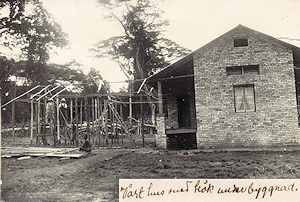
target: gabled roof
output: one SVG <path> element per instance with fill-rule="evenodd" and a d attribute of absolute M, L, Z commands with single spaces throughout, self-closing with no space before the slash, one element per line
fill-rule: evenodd
<path fill-rule="evenodd" d="M 274 43 L 283 47 L 289 48 L 293 51 L 294 59 L 294 63 L 300 65 L 300 48 L 296 46 L 292 45 L 270 36 L 260 32 L 254 30 L 249 28 L 242 25 L 238 25 L 238 26 L 229 31 L 196 50 L 174 63 L 164 68 L 159 72 L 149 77 L 148 76 L 148 81 L 152 82 L 158 80 L 175 77 L 179 77 L 184 75 L 193 74 L 193 66 L 191 70 L 189 66 L 189 64 L 193 64 L 193 56 L 198 53 L 204 52 L 212 47 L 216 46 L 222 38 L 226 37 L 227 36 L 240 36 L 241 33 L 245 34 L 245 36 L 254 35 L 271 43 Z"/>

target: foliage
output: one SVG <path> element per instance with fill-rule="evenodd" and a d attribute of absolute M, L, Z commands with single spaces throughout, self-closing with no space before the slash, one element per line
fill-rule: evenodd
<path fill-rule="evenodd" d="M 118 63 L 123 72 L 129 77 L 131 71 L 133 72 L 134 78 L 139 79 L 145 78 L 170 63 L 175 58 L 181 57 L 189 53 L 189 50 L 181 47 L 174 42 L 161 36 L 164 26 L 168 25 L 168 21 L 162 19 L 163 12 L 156 1 L 146 0 L 138 0 L 135 5 L 131 0 L 99 0 L 98 3 L 108 12 L 107 19 L 113 19 L 118 21 L 122 27 L 124 32 L 124 36 L 115 36 L 108 39 L 99 41 L 91 50 L 94 54 L 94 56 L 99 58 L 106 57 Z"/>
<path fill-rule="evenodd" d="M 56 23 L 51 15 L 43 8 L 42 3 L 38 0 L 5 0 L 0 3 L 0 9 L 5 9 L 3 8 L 9 7 L 9 15 L 1 18 L 0 21 L 0 31 L 1 37 L 5 38 L 3 45 L 12 48 L 17 46 L 20 47 L 23 52 L 28 59 L 34 62 L 45 63 L 49 58 L 48 51 L 52 46 L 59 47 L 63 47 L 67 45 L 66 34 L 62 32 L 60 25 Z"/>
<path fill-rule="evenodd" d="M 14 74 L 15 70 L 15 61 L 12 59 L 8 59 L 8 58 L 4 56 L 0 56 L 0 84 L 4 84 L 2 83 L 7 82 L 9 77 Z"/>
<path fill-rule="evenodd" d="M 8 16 L 1 16 L 0 23 L 0 36 L 3 42 L 1 45 L 9 48 L 13 51 L 17 50 L 21 50 L 23 59 L 26 59 L 26 62 L 22 62 L 22 68 L 25 72 L 27 79 L 33 84 L 45 84 L 47 80 L 46 75 L 48 67 L 46 63 L 49 59 L 49 51 L 56 47 L 63 47 L 67 45 L 66 34 L 62 30 L 59 24 L 56 23 L 51 15 L 44 9 L 40 0 L 5 0 L 0 2 L 0 8 L 4 13 L 5 9 L 8 9 Z"/>

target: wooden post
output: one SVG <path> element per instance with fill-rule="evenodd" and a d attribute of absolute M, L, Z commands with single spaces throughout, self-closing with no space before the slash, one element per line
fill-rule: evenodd
<path fill-rule="evenodd" d="M 123 107 L 124 106 L 120 105 L 120 116 L 123 121 Z M 124 134 L 125 130 L 124 132 L 122 127 L 121 125 L 121 133 L 122 137 L 121 135 L 122 147 L 123 145 L 123 138 Z"/>
<path fill-rule="evenodd" d="M 78 98 L 76 95 L 75 102 L 75 114 L 76 120 L 75 119 L 76 123 L 75 135 L 74 140 L 76 143 L 77 146 L 78 144 L 78 140 L 77 142 L 78 134 Z"/>
<path fill-rule="evenodd" d="M 44 111 L 43 115 L 44 119 L 43 123 L 44 127 L 43 136 L 42 141 L 43 139 L 43 145 L 46 146 L 47 146 L 46 130 L 46 103 L 47 105 L 46 100 L 44 100 L 44 108 L 43 106 Z"/>
<path fill-rule="evenodd" d="M 132 125 L 132 82 L 133 81 L 129 80 L 129 123 L 131 127 Z"/>
<path fill-rule="evenodd" d="M 97 142 L 100 147 L 100 137 L 101 133 L 100 126 L 100 114 L 101 116 L 100 112 L 100 108 L 99 104 L 100 106 L 99 99 L 99 98 L 98 95 L 96 100 L 97 102 L 97 108 L 96 106 L 97 112 L 97 134 L 96 132 L 97 136 Z"/>
<path fill-rule="evenodd" d="M 41 125 L 40 117 L 41 119 L 40 115 L 41 116 L 40 112 L 41 114 L 40 101 L 39 99 L 38 103 L 37 118 L 37 130 L 38 128 L 37 140 L 38 146 L 39 144 L 39 139 L 41 132 L 41 126 L 40 123 Z"/>
<path fill-rule="evenodd" d="M 114 116 L 113 116 L 111 107 L 109 105 L 109 110 L 110 124 L 111 128 L 110 126 L 111 132 L 111 145 L 113 145 L 113 136 L 114 132 L 113 134 L 114 128 Z"/>
<path fill-rule="evenodd" d="M 13 144 L 15 144 L 15 101 L 13 101 L 12 104 L 12 125 L 13 131 L 12 129 Z M 17 97 L 16 96 L 16 82 L 14 82 L 14 89 L 13 98 Z"/>
<path fill-rule="evenodd" d="M 83 122 L 83 111 L 82 113 L 83 103 L 81 99 L 80 104 L 80 123 L 81 133 L 81 137 L 82 139 L 83 130 L 82 126 Z"/>
<path fill-rule="evenodd" d="M 56 107 L 57 121 L 57 140 L 59 144 L 60 142 L 60 126 L 59 113 L 60 109 L 59 111 L 59 98 L 56 98 Z"/>
<path fill-rule="evenodd" d="M 144 147 L 145 146 L 144 139 L 143 123 L 143 102 L 142 104 L 143 98 L 141 94 L 140 99 L 140 103 L 141 117 L 141 122 L 140 131 L 142 138 L 142 146 Z"/>
<path fill-rule="evenodd" d="M 104 100 L 104 106 L 105 120 L 104 124 L 105 130 L 104 128 L 105 132 L 106 145 L 108 145 L 108 101 L 106 100 Z"/>
<path fill-rule="evenodd" d="M 71 133 L 69 139 L 70 137 L 70 142 L 72 142 L 73 138 L 73 100 L 71 97 L 70 102 L 70 121 L 71 129 Z"/>
<path fill-rule="evenodd" d="M 93 97 L 92 98 L 92 141 L 94 144 L 94 138 L 95 134 L 94 133 L 94 129 L 95 115 L 95 105 L 94 101 L 95 101 Z"/>
<path fill-rule="evenodd" d="M 33 98 L 31 101 L 31 117 L 30 132 L 30 139 L 32 145 L 33 143 L 33 127 L 34 123 L 33 125 L 34 119 L 34 109 Z"/>
<path fill-rule="evenodd" d="M 161 81 L 157 81 L 158 89 L 158 102 L 159 114 L 162 115 L 163 113 L 163 105 L 162 92 L 162 88 Z"/>
<path fill-rule="evenodd" d="M 92 99 L 94 100 L 94 143 L 96 146 L 98 141 L 97 136 L 98 138 L 97 134 L 97 130 L 98 132 L 97 128 L 98 122 L 97 115 L 98 117 L 97 106 L 97 98 Z"/>
<path fill-rule="evenodd" d="M 35 115 L 36 129 L 35 131 L 36 135 L 36 146 L 38 143 L 38 105 L 36 102 L 35 107 Z"/>
<path fill-rule="evenodd" d="M 117 123 L 115 123 L 116 127 L 115 128 L 115 132 L 116 136 L 117 144 L 119 144 L 118 129 L 118 121 L 117 118 L 115 122 Z M 119 104 L 115 103 L 115 108 L 118 114 L 118 105 Z M 121 126 L 121 121 L 120 124 Z"/>
<path fill-rule="evenodd" d="M 89 98 L 85 97 L 85 114 L 87 125 L 87 134 L 89 142 L 90 142 L 90 116 L 89 118 L 90 114 L 88 106 L 88 99 Z"/>
<path fill-rule="evenodd" d="M 2 100 L 2 89 L 0 85 L 0 147 L 2 144 L 1 140 L 2 138 L 2 130 L 1 132 L 2 124 L 2 113 L 1 115 L 2 109 L 2 104 L 1 106 Z M 0 165 L 2 165 L 1 162 L 1 157 L 0 160 Z M 1 187 L 2 188 L 0 183 L 0 188 L 2 191 Z"/>
<path fill-rule="evenodd" d="M 99 143 L 99 147 L 101 143 L 101 138 L 103 137 L 103 133 L 102 133 L 104 129 L 103 126 L 104 120 L 104 116 L 102 108 L 102 101 L 100 98 L 99 102 L 100 102 L 99 106 L 100 108 L 99 112 L 100 111 L 101 120 L 100 125 L 100 130 Z"/>

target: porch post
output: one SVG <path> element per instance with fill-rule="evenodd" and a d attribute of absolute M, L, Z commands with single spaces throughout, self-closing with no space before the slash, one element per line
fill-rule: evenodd
<path fill-rule="evenodd" d="M 162 90 L 161 81 L 157 81 L 158 91 L 158 104 L 159 112 L 157 115 L 157 128 L 156 143 L 156 147 L 159 149 L 166 149 L 167 147 L 167 138 L 165 132 L 165 118 L 163 112 L 163 107 Z"/>
<path fill-rule="evenodd" d="M 160 115 L 163 114 L 163 105 L 162 92 L 162 88 L 161 81 L 157 81 L 158 91 L 158 100 L 159 104 L 158 102 L 159 113 Z"/>

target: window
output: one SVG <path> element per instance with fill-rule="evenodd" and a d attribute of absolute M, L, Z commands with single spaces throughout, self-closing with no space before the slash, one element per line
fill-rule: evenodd
<path fill-rule="evenodd" d="M 245 66 L 240 66 L 228 67 L 226 68 L 227 74 L 228 75 L 233 75 L 250 74 L 259 74 L 259 65 L 249 65 Z"/>
<path fill-rule="evenodd" d="M 235 107 L 235 111 L 238 112 L 246 112 L 255 111 L 255 106 L 254 89 L 254 85 L 243 85 L 241 86 L 234 86 L 234 91 Z"/>
<path fill-rule="evenodd" d="M 248 46 L 248 39 L 246 38 L 242 38 L 240 39 L 234 39 L 234 47 L 237 47 Z"/>

